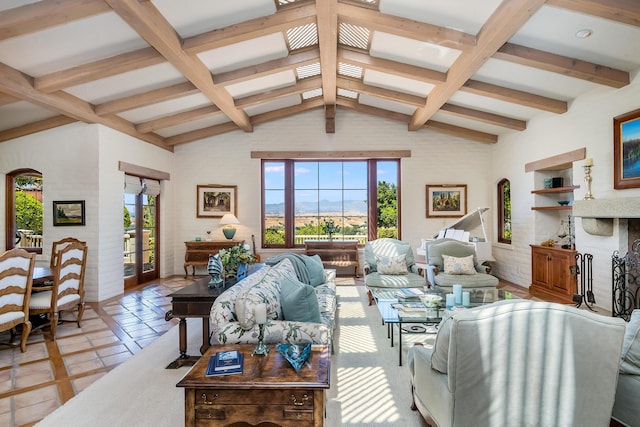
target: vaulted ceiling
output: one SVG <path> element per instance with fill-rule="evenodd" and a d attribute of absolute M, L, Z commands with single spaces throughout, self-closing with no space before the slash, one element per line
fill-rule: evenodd
<path fill-rule="evenodd" d="M 324 116 L 326 132 L 334 132 L 343 108 L 404 122 L 409 132 L 427 128 L 484 143 L 495 143 L 500 135 L 524 130 L 532 118 L 564 114 L 577 96 L 596 89 L 613 91 L 627 85 L 640 69 L 640 0 L 239 0 L 235 1 L 189 0 L 3 0 L 0 4 L 0 142 L 77 121 L 102 124 L 171 151 L 173 146 L 233 131 L 258 132 L 261 124 L 313 109 Z M 591 34 L 580 38 L 582 29 Z"/>

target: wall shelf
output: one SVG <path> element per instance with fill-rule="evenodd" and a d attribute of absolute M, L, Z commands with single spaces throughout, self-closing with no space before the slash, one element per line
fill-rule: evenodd
<path fill-rule="evenodd" d="M 559 206 L 545 206 L 531 207 L 531 210 L 538 211 L 553 211 L 568 210 L 572 210 L 572 206 L 571 205 L 567 205 L 563 206 L 557 205 Z"/>
<path fill-rule="evenodd" d="M 571 186 L 559 187 L 553 188 L 549 188 L 534 190 L 531 191 L 532 194 L 559 193 L 566 193 L 573 192 L 573 190 L 578 189 L 581 187 L 578 185 L 573 185 Z"/>

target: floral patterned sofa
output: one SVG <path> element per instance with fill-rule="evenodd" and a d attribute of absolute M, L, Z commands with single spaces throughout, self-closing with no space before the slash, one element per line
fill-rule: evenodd
<path fill-rule="evenodd" d="M 324 269 L 318 256 L 304 259 L 314 266 L 309 268 L 315 271 L 309 284 L 301 282 L 295 266 L 290 259 L 283 259 L 274 266 L 267 265 L 224 292 L 216 299 L 211 309 L 211 318 L 212 343 L 229 344 L 258 343 L 259 327 L 255 320 L 254 309 L 259 304 L 266 304 L 267 310 L 264 339 L 266 344 L 302 342 L 330 345 L 335 325 L 336 299 L 335 270 Z"/>

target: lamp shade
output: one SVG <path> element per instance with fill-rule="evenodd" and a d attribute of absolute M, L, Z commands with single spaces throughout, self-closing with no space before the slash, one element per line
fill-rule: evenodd
<path fill-rule="evenodd" d="M 220 223 L 221 225 L 238 224 L 239 224 L 239 222 L 235 215 L 231 214 L 226 214 L 221 218 Z"/>

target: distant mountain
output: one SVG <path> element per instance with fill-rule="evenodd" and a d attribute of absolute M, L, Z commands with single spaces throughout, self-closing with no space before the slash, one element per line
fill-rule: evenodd
<path fill-rule="evenodd" d="M 330 201 L 324 200 L 319 202 L 322 209 L 322 213 L 328 213 L 343 212 L 343 208 L 345 213 L 358 213 L 367 214 L 367 204 L 359 200 L 348 200 L 343 202 L 339 201 Z M 317 212 L 318 203 L 313 202 L 304 202 L 296 204 L 295 210 L 297 214 L 313 214 Z M 278 203 L 276 204 L 269 204 L 265 205 L 265 212 L 267 215 L 284 214 L 284 203 Z"/>

